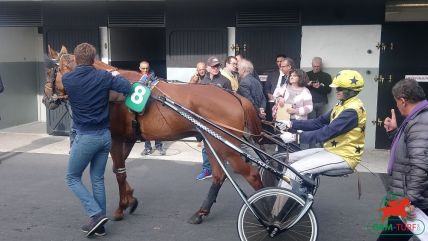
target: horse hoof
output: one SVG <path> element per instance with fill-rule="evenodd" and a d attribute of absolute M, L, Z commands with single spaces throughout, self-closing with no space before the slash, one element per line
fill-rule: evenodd
<path fill-rule="evenodd" d="M 130 209 L 129 210 L 129 214 L 133 214 L 137 208 L 139 203 L 138 202 L 138 201 L 135 197 L 129 204 Z"/>
<path fill-rule="evenodd" d="M 123 219 L 123 215 L 119 216 L 121 215 L 113 215 L 112 220 L 115 221 L 122 221 Z"/>
<path fill-rule="evenodd" d="M 203 220 L 202 219 L 202 215 L 198 212 L 194 214 L 188 221 L 188 223 L 193 224 L 201 224 Z"/>

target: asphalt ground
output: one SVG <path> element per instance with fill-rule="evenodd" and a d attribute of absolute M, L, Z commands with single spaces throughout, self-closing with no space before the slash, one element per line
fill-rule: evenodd
<path fill-rule="evenodd" d="M 200 169 L 200 163 L 169 160 L 161 160 L 150 157 L 132 158 L 127 161 L 128 181 L 135 190 L 135 195 L 141 204 L 133 215 L 127 215 L 123 221 L 115 222 L 111 221 L 106 225 L 107 235 L 96 239 L 125 241 L 130 240 L 164 241 L 239 240 L 236 226 L 238 213 L 243 203 L 228 180 L 223 186 L 210 214 L 201 225 L 191 225 L 185 221 L 199 208 L 211 184 L 210 180 L 196 181 L 195 177 Z M 68 189 L 64 181 L 68 156 L 63 154 L 47 154 L 16 151 L 14 152 L 0 152 L 0 240 L 56 240 L 60 241 L 71 240 L 87 240 L 79 227 L 88 221 L 78 201 Z M 322 177 L 320 189 L 316 195 L 313 209 L 317 217 L 319 226 L 318 241 L 350 240 L 376 240 L 377 234 L 368 226 L 373 220 L 380 221 L 378 209 L 385 192 L 380 176 L 385 174 L 358 173 L 345 178 Z M 108 215 L 112 214 L 118 203 L 118 190 L 115 175 L 110 171 L 112 162 L 109 160 L 106 173 L 107 203 Z M 239 176 L 234 175 L 242 188 L 249 194 L 253 192 L 246 182 Z M 358 200 L 357 183 L 358 174 L 362 188 L 362 196 Z M 85 182 L 88 183 L 88 176 L 85 172 Z"/>

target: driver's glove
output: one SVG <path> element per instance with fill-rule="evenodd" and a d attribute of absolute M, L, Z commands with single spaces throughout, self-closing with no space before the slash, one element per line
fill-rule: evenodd
<path fill-rule="evenodd" d="M 282 136 L 280 136 L 282 140 L 286 143 L 288 143 L 295 142 L 296 140 L 296 134 L 295 134 L 288 132 L 282 132 L 284 133 L 280 135 Z"/>

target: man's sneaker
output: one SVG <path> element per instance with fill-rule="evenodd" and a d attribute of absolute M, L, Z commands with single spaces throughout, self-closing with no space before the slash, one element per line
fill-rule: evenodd
<path fill-rule="evenodd" d="M 105 228 L 104 226 L 100 226 L 95 232 L 94 234 L 97 236 L 105 236 L 106 234 Z"/>
<path fill-rule="evenodd" d="M 141 154 L 144 155 L 150 155 L 152 153 L 152 149 L 151 148 L 149 149 L 150 148 L 145 148 Z"/>
<path fill-rule="evenodd" d="M 158 147 L 157 150 L 159 151 L 160 155 L 166 155 L 166 151 L 162 148 L 164 147 Z"/>
<path fill-rule="evenodd" d="M 87 232 L 86 236 L 89 237 L 95 234 L 97 230 L 105 224 L 108 220 L 108 219 L 105 215 L 101 214 L 97 215 L 95 215 L 95 216 L 91 218 L 90 222 L 86 225 L 82 227 L 82 229 L 85 233 L 85 230 L 87 230 Z M 99 233 L 103 233 L 101 231 L 100 229 Z M 104 233 L 105 235 L 105 230 Z"/>
<path fill-rule="evenodd" d="M 201 173 L 198 174 L 196 178 L 198 180 L 203 180 L 209 178 L 213 177 L 212 176 L 212 174 L 210 170 L 206 169 L 202 169 Z"/>
<path fill-rule="evenodd" d="M 101 227 L 97 228 L 94 234 L 96 236 L 105 236 L 106 234 L 105 227 L 103 226 L 99 226 Z M 89 224 L 82 226 L 81 229 L 83 232 L 88 233 L 89 229 Z"/>

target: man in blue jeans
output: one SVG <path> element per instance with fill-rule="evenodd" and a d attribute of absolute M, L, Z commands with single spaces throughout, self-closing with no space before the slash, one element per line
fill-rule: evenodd
<path fill-rule="evenodd" d="M 201 172 L 197 175 L 196 179 L 199 180 L 203 180 L 209 178 L 213 177 L 212 176 L 211 166 L 208 159 L 208 155 L 204 146 L 202 149 L 202 160 L 203 158 L 202 168 Z"/>
<path fill-rule="evenodd" d="M 117 75 L 117 71 L 110 73 L 106 71 L 95 69 L 93 65 L 96 53 L 95 47 L 87 43 L 81 43 L 74 50 L 75 59 L 77 66 L 73 71 L 66 73 L 63 77 L 63 82 L 64 88 L 68 96 L 73 114 L 73 129 L 75 129 L 77 134 L 72 145 L 68 165 L 67 174 L 65 179 L 68 186 L 75 195 L 80 201 L 90 219 L 88 223 L 81 227 L 82 231 L 86 232 L 88 237 L 95 235 L 100 236 L 105 235 L 105 230 L 104 225 L 108 220 L 106 216 L 106 198 L 104 180 L 105 168 L 112 142 L 109 126 L 109 91 L 113 90 L 126 95 L 131 92 L 131 84 L 125 79 Z M 92 193 L 84 186 L 81 179 L 84 171 L 90 163 L 90 175 L 92 187 Z"/>

